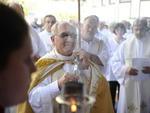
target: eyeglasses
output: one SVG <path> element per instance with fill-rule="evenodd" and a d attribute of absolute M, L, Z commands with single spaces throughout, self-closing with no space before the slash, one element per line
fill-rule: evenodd
<path fill-rule="evenodd" d="M 76 39 L 77 35 L 75 33 L 63 32 L 58 35 L 59 36 L 62 38 L 65 38 L 69 36 L 74 39 Z"/>

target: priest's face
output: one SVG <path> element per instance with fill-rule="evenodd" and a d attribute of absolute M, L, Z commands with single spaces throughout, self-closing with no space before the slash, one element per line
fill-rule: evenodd
<path fill-rule="evenodd" d="M 59 53 L 65 56 L 69 56 L 72 55 L 74 48 L 75 48 L 76 40 L 77 36 L 76 38 L 76 31 L 74 27 L 68 23 L 63 23 L 59 25 L 58 28 L 58 32 L 52 39 L 52 41 L 58 53 Z"/>

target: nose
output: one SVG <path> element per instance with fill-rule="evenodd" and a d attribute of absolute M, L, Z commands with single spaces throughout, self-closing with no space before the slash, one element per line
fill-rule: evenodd
<path fill-rule="evenodd" d="M 89 26 L 88 31 L 91 32 L 92 30 L 91 26 L 90 28 Z"/>
<path fill-rule="evenodd" d="M 67 41 L 70 42 L 74 42 L 75 40 L 75 38 L 69 35 L 68 37 L 67 35 Z"/>

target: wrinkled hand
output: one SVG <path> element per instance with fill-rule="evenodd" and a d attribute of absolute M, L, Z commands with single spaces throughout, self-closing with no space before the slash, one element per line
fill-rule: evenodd
<path fill-rule="evenodd" d="M 90 53 L 89 53 L 82 49 L 81 49 L 76 52 L 74 52 L 74 55 L 79 57 L 80 63 L 80 67 L 83 69 L 88 69 L 89 65 L 90 65 L 89 61 L 90 57 Z"/>
<path fill-rule="evenodd" d="M 75 76 L 69 73 L 66 73 L 65 75 L 61 77 L 58 81 L 58 85 L 60 89 L 63 87 L 66 82 L 73 81 L 78 81 L 79 77 L 80 76 Z"/>
<path fill-rule="evenodd" d="M 127 70 L 127 74 L 131 76 L 136 76 L 138 74 L 138 70 L 134 68 L 130 68 Z"/>
<path fill-rule="evenodd" d="M 142 72 L 145 74 L 150 74 L 150 67 L 149 66 L 145 66 L 144 68 L 143 66 Z"/>

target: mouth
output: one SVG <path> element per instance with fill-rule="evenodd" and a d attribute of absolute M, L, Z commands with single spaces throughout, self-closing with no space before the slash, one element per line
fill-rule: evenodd
<path fill-rule="evenodd" d="M 74 45 L 75 44 L 68 42 L 70 43 L 65 43 L 65 47 L 73 47 Z"/>

